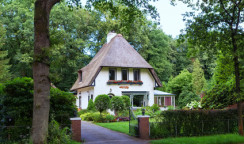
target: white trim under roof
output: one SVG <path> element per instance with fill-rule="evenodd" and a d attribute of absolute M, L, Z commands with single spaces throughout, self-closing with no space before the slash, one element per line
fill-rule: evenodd
<path fill-rule="evenodd" d="M 175 96 L 175 94 L 173 94 L 161 91 L 157 90 L 154 90 L 154 96 Z"/>

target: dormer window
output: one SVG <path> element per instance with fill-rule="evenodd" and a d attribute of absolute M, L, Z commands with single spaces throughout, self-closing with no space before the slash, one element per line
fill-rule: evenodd
<path fill-rule="evenodd" d="M 128 69 L 122 69 L 122 80 L 128 80 L 129 79 L 128 76 Z"/>
<path fill-rule="evenodd" d="M 139 81 L 140 79 L 140 70 L 138 69 L 134 69 L 134 75 L 133 73 L 134 77 L 134 81 Z"/>
<path fill-rule="evenodd" d="M 116 80 L 116 69 L 109 69 L 109 80 Z"/>
<path fill-rule="evenodd" d="M 82 71 L 79 72 L 80 77 L 79 78 L 79 82 L 82 82 Z"/>

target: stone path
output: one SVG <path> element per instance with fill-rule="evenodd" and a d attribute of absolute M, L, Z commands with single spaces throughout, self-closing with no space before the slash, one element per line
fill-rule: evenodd
<path fill-rule="evenodd" d="M 84 143 L 87 144 L 147 144 L 150 142 L 133 137 L 127 135 L 122 133 L 113 131 L 106 128 L 101 127 L 91 123 L 90 122 L 82 121 L 81 130 L 82 140 L 84 140 Z"/>

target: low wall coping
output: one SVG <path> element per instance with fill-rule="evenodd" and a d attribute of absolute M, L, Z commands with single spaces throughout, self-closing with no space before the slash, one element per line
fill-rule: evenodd
<path fill-rule="evenodd" d="M 70 118 L 70 120 L 81 120 L 81 118 L 80 117 L 76 117 L 74 118 Z"/>
<path fill-rule="evenodd" d="M 140 118 L 144 118 L 145 117 L 146 118 L 151 116 L 147 115 L 139 115 L 136 117 Z"/>

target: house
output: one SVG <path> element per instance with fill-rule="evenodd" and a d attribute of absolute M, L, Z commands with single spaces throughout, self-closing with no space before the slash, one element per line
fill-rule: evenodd
<path fill-rule="evenodd" d="M 167 110 L 168 106 L 173 106 L 175 109 L 175 94 L 173 94 L 157 90 L 154 90 L 154 103 L 158 105 L 159 106 L 161 110 Z"/>
<path fill-rule="evenodd" d="M 76 105 L 81 109 L 86 109 L 88 105 L 88 102 L 90 99 L 95 100 L 96 96 L 103 94 L 108 94 L 110 97 L 126 95 L 131 98 L 130 99 L 132 107 L 137 107 L 150 106 L 154 104 L 154 88 L 162 86 L 160 81 L 152 66 L 146 62 L 144 58 L 125 40 L 121 34 L 109 33 L 107 36 L 107 41 L 87 66 L 84 67 L 78 71 L 78 77 L 71 89 L 71 91 L 77 91 L 77 98 Z"/>

